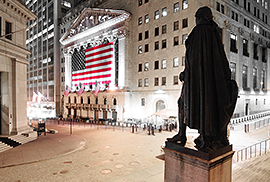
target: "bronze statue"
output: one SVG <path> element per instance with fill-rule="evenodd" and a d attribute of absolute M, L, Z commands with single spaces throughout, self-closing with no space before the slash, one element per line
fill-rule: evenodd
<path fill-rule="evenodd" d="M 170 142 L 176 142 L 183 146 L 186 144 L 186 125 L 192 129 L 198 129 L 199 137 L 194 140 L 197 149 L 204 151 L 214 151 L 230 144 L 227 138 L 227 126 L 233 113 L 236 103 L 238 92 L 238 88 L 236 82 L 231 79 L 231 73 L 228 61 L 226 57 L 220 35 L 218 31 L 218 26 L 213 20 L 211 9 L 205 6 L 198 9 L 195 16 L 196 18 L 196 24 L 185 43 L 186 48 L 185 63 L 185 70 L 179 75 L 179 79 L 184 82 L 182 88 L 181 96 L 178 101 L 179 113 L 179 133 L 172 138 L 166 139 Z"/>

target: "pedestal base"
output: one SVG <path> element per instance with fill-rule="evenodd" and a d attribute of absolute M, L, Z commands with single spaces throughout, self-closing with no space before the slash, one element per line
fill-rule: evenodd
<path fill-rule="evenodd" d="M 231 146 L 225 148 L 220 151 L 215 152 L 215 154 L 210 154 L 179 146 L 179 147 L 174 146 L 170 144 L 168 145 L 169 141 L 164 149 L 165 153 L 165 171 L 164 182 L 188 182 L 192 181 L 201 182 L 217 182 L 215 181 L 224 182 L 231 182 L 232 176 L 231 178 L 232 170 L 232 157 L 235 152 L 231 150 Z M 176 147 L 176 150 L 171 148 Z"/>

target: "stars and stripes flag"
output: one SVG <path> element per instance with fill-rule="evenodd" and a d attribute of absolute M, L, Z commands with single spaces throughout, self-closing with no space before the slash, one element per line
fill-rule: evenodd
<path fill-rule="evenodd" d="M 97 96 L 100 89 L 100 85 L 96 80 L 95 85 L 95 90 L 94 95 Z"/>
<path fill-rule="evenodd" d="M 70 93 L 71 89 L 69 86 L 65 91 L 64 94 L 66 96 Z"/>
<path fill-rule="evenodd" d="M 83 93 L 84 89 L 84 85 L 82 85 L 82 86 L 77 93 L 79 96 Z"/>
<path fill-rule="evenodd" d="M 112 42 L 111 42 L 104 44 L 84 50 L 78 51 L 80 52 L 75 52 L 72 56 L 72 82 L 74 86 L 79 86 L 80 83 L 84 85 L 93 85 L 97 82 L 96 81 L 100 83 L 101 84 L 110 84 L 114 80 L 113 75 L 113 58 L 114 46 Z"/>
<path fill-rule="evenodd" d="M 38 97 L 38 96 L 34 91 L 33 93 L 32 102 L 36 102 Z"/>

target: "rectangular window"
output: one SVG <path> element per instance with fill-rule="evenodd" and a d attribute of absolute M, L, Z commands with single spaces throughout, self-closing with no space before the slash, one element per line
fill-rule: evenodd
<path fill-rule="evenodd" d="M 164 69 L 166 69 L 166 60 L 162 60 L 161 68 Z"/>
<path fill-rule="evenodd" d="M 174 6 L 174 13 L 179 11 L 179 3 L 175 3 Z"/>
<path fill-rule="evenodd" d="M 221 5 L 221 13 L 224 14 L 225 13 L 225 9 L 224 5 Z"/>
<path fill-rule="evenodd" d="M 149 1 L 150 0 L 145 0 L 145 3 L 148 3 Z"/>
<path fill-rule="evenodd" d="M 155 43 L 155 50 L 158 50 L 159 48 L 159 42 L 157 40 Z"/>
<path fill-rule="evenodd" d="M 243 67 L 242 70 L 243 68 L 242 73 L 242 85 L 243 89 L 247 88 L 247 76 L 248 68 L 247 70 L 248 67 L 244 65 L 243 66 Z"/>
<path fill-rule="evenodd" d="M 159 60 L 155 61 L 154 69 L 157 70 L 155 69 L 159 69 L 159 61 L 157 61 Z"/>
<path fill-rule="evenodd" d="M 173 43 L 174 46 L 179 45 L 179 37 L 177 36 L 175 37 L 174 38 L 174 45 Z"/>
<path fill-rule="evenodd" d="M 138 40 L 139 41 L 143 40 L 142 39 L 142 33 L 139 33 Z"/>
<path fill-rule="evenodd" d="M 244 39 L 243 40 L 243 55 L 248 57 L 249 56 L 248 49 L 248 40 Z"/>
<path fill-rule="evenodd" d="M 145 31 L 145 39 L 148 39 L 149 37 L 149 31 L 147 31 L 149 30 Z"/>
<path fill-rule="evenodd" d="M 138 54 L 142 54 L 143 52 L 141 44 L 139 47 L 138 45 Z"/>
<path fill-rule="evenodd" d="M 219 13 L 220 11 L 220 3 L 218 2 L 216 2 L 216 9 Z"/>
<path fill-rule="evenodd" d="M 141 25 L 142 23 L 142 17 L 139 17 L 138 20 L 138 25 Z"/>
<path fill-rule="evenodd" d="M 156 27 L 155 30 L 155 36 L 158 36 L 159 34 L 159 27 Z"/>
<path fill-rule="evenodd" d="M 250 2 L 248 2 L 248 12 L 250 12 Z"/>
<path fill-rule="evenodd" d="M 145 15 L 145 23 L 148 23 L 149 21 L 149 14 Z"/>
<path fill-rule="evenodd" d="M 149 52 L 149 44 L 145 44 L 145 52 Z"/>
<path fill-rule="evenodd" d="M 166 84 L 166 77 L 162 77 L 162 86 L 165 86 Z"/>
<path fill-rule="evenodd" d="M 185 42 L 188 37 L 188 36 L 189 35 L 186 34 L 182 35 L 182 44 L 185 44 Z"/>
<path fill-rule="evenodd" d="M 178 67 L 179 65 L 179 57 L 175 57 L 174 59 L 173 57 L 173 67 Z"/>
<path fill-rule="evenodd" d="M 166 17 L 167 15 L 167 8 L 166 7 L 162 9 L 162 17 Z"/>
<path fill-rule="evenodd" d="M 155 78 L 154 79 L 154 86 L 159 86 L 159 78 L 157 77 Z"/>
<path fill-rule="evenodd" d="M 159 10 L 157 10 L 156 12 L 155 10 L 155 15 L 154 19 L 159 19 Z"/>
<path fill-rule="evenodd" d="M 141 62 L 138 66 L 138 72 L 141 72 L 142 70 L 142 66 Z"/>
<path fill-rule="evenodd" d="M 138 87 L 142 87 L 142 79 L 139 79 L 138 82 Z"/>
<path fill-rule="evenodd" d="M 231 61 L 230 65 L 231 73 L 231 79 L 234 80 L 235 80 L 236 76 L 236 63 L 232 63 Z"/>
<path fill-rule="evenodd" d="M 162 34 L 166 34 L 166 25 L 163 25 L 162 28 Z"/>
<path fill-rule="evenodd" d="M 144 86 L 147 87 L 148 87 L 149 83 L 148 85 L 148 78 L 145 78 L 144 81 Z"/>
<path fill-rule="evenodd" d="M 12 40 L 12 35 L 9 33 L 12 33 L 12 23 L 6 21 L 5 24 L 5 35 L 10 34 L 10 35 L 4 37 L 7 39 Z"/>
<path fill-rule="evenodd" d="M 165 39 L 163 40 L 162 41 L 162 49 L 166 48 L 166 39 Z"/>
<path fill-rule="evenodd" d="M 142 4 L 142 0 L 138 0 L 138 6 L 141 6 Z"/>
<path fill-rule="evenodd" d="M 183 10 L 188 8 L 188 0 L 183 0 L 182 3 L 182 8 Z"/>
<path fill-rule="evenodd" d="M 188 19 L 186 18 L 187 19 L 183 19 L 182 22 L 182 28 L 184 28 L 188 27 Z"/>
<path fill-rule="evenodd" d="M 178 85 L 178 76 L 173 76 L 173 83 L 174 85 Z"/>
<path fill-rule="evenodd" d="M 175 20 L 173 29 L 174 31 L 179 30 L 179 21 L 176 21 Z"/>
<path fill-rule="evenodd" d="M 253 87 L 254 89 L 257 88 L 257 68 L 253 68 Z"/>
<path fill-rule="evenodd" d="M 253 58 L 256 60 L 258 60 L 258 44 L 254 43 L 253 46 Z"/>
<path fill-rule="evenodd" d="M 237 47 L 237 36 L 233 34 L 230 34 L 230 51 L 233 52 L 237 53 L 238 51 L 236 45 Z"/>
<path fill-rule="evenodd" d="M 145 98 L 141 98 L 141 106 L 145 106 Z"/>
<path fill-rule="evenodd" d="M 149 71 L 149 63 L 148 62 L 144 64 L 144 71 Z"/>
<path fill-rule="evenodd" d="M 267 49 L 264 47 L 262 47 L 262 62 L 266 63 L 267 62 L 267 58 L 266 53 Z"/>
<path fill-rule="evenodd" d="M 265 89 L 265 70 L 262 70 L 261 73 L 261 89 Z"/>

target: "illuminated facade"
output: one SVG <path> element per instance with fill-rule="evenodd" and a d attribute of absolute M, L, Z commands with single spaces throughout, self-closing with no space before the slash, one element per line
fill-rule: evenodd
<path fill-rule="evenodd" d="M 28 127 L 27 122 L 27 115 L 26 111 L 27 101 L 26 84 L 27 64 L 27 55 L 31 53 L 26 49 L 25 41 L 26 39 L 26 23 L 30 20 L 37 18 L 33 13 L 24 6 L 23 2 L 19 1 L 6 1 L 0 1 L 0 6 L 1 10 L 0 17 L 0 37 L 1 35 L 0 42 L 0 101 L 1 105 L 0 110 L 0 135 L 14 135 L 19 134 L 30 131 L 30 127 Z"/>
<path fill-rule="evenodd" d="M 78 6 L 73 10 L 68 12 L 66 16 L 62 18 L 60 26 L 64 37 L 64 32 L 69 32 L 85 10 L 85 6 L 90 11 L 98 11 L 100 15 L 109 10 L 114 11 L 124 10 L 130 14 L 130 18 L 125 24 L 125 43 L 122 50 L 119 49 L 119 54 L 126 55 L 123 57 L 125 64 L 124 71 L 119 75 L 124 81 L 121 98 L 123 101 L 119 107 L 124 108 L 124 115 L 121 109 L 115 111 L 125 118 L 134 118 L 143 119 L 147 118 L 156 112 L 164 108 L 176 110 L 174 114 L 177 117 L 177 101 L 180 94 L 182 84 L 178 79 L 179 73 L 184 70 L 185 50 L 184 42 L 195 25 L 195 13 L 199 7 L 207 5 L 211 8 L 214 16 L 214 20 L 218 23 L 224 47 L 232 72 L 232 78 L 237 81 L 239 88 L 239 96 L 235 112 L 234 117 L 266 111 L 270 108 L 270 100 L 268 92 L 270 85 L 270 68 L 269 64 L 270 54 L 269 50 L 270 46 L 269 40 L 270 36 L 269 17 L 269 1 L 265 0 L 251 1 L 252 0 L 238 1 L 211 1 L 185 0 L 177 1 L 139 0 L 133 1 L 129 0 L 124 3 L 118 0 L 103 0 L 99 1 L 87 1 Z M 72 49 L 81 47 L 92 41 L 99 41 L 102 45 L 102 38 L 106 37 L 115 28 L 107 22 L 103 22 L 108 30 L 99 29 L 93 37 L 91 33 L 82 30 L 80 39 L 86 41 L 83 44 L 79 41 L 74 40 L 72 44 L 63 44 L 62 65 L 63 73 L 61 73 L 62 81 L 61 92 L 64 93 L 66 85 L 72 85 L 70 77 L 71 73 L 67 68 L 67 60 L 72 60 L 66 56 L 67 46 Z M 78 106 L 66 96 L 64 102 L 74 106 L 63 107 L 68 108 L 74 109 Z M 84 92 L 83 99 L 88 97 L 93 92 Z M 82 97 L 73 93 L 72 97 L 77 97 L 76 101 Z M 95 26 L 88 30 L 94 32 Z M 71 50 L 68 54 L 74 54 Z M 90 102 L 96 108 L 95 103 Z M 80 107 L 82 111 L 86 108 Z M 72 111 L 68 112 L 73 116 Z M 65 110 L 66 116 L 68 111 Z"/>

